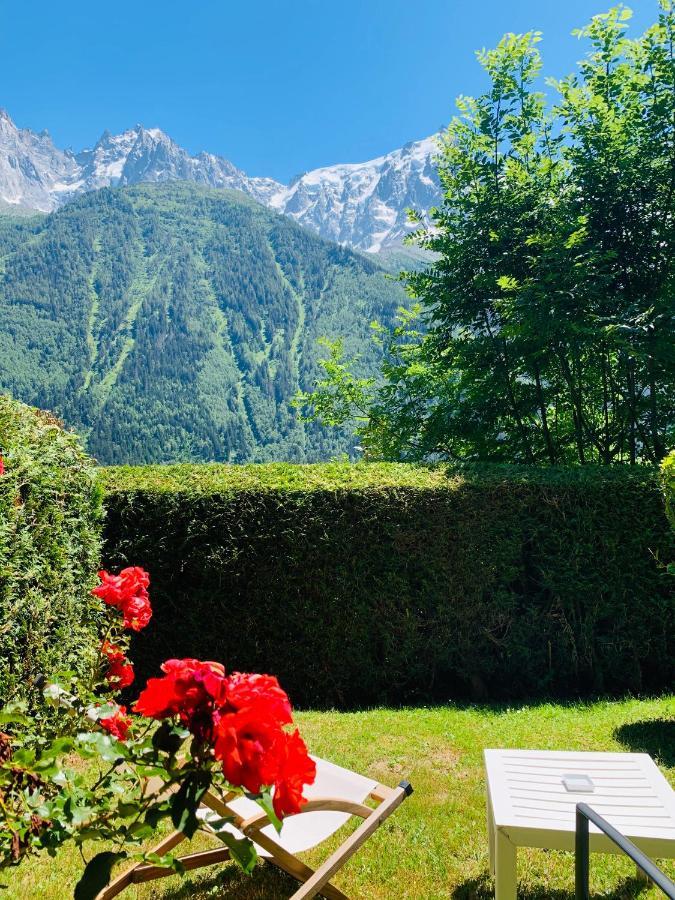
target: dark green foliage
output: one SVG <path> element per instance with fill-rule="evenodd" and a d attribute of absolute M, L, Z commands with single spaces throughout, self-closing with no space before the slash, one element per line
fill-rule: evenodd
<path fill-rule="evenodd" d="M 348 352 L 361 352 L 363 369 L 374 371 L 381 352 L 370 340 L 370 322 L 374 317 L 390 323 L 405 294 L 373 261 L 321 239 L 237 193 L 176 182 L 100 191 L 87 195 L 47 218 L 22 222 L 0 219 L 0 387 L 25 401 L 55 411 L 86 438 L 88 449 L 102 462 L 231 461 L 285 459 L 303 461 L 354 451 L 351 430 L 336 431 L 300 422 L 289 402 L 299 389 L 308 387 L 317 375 L 318 339 L 325 332 L 344 336 Z"/>
<path fill-rule="evenodd" d="M 101 490 L 94 477 L 94 468 L 75 435 L 64 431 L 55 418 L 0 395 L 0 450 L 4 458 L 5 474 L 0 476 L 0 704 L 12 698 L 31 698 L 38 674 L 51 675 L 61 669 L 86 673 L 97 654 L 97 605 L 88 594 L 100 557 Z"/>
<path fill-rule="evenodd" d="M 666 510 L 674 529 L 675 527 L 675 450 L 668 455 L 662 465 L 662 472 L 664 487 L 666 498 Z"/>
<path fill-rule="evenodd" d="M 104 851 L 97 854 L 88 862 L 81 878 L 76 885 L 74 893 L 74 900 L 94 900 L 98 895 L 109 883 L 112 869 L 114 865 L 126 856 L 125 852 Z"/>
<path fill-rule="evenodd" d="M 674 550 L 657 471 L 647 468 L 617 470 L 470 466 L 458 468 L 387 464 L 278 466 L 183 466 L 106 469 L 102 474 L 107 500 L 106 558 L 110 565 L 140 564 L 152 572 L 153 627 L 138 637 L 133 653 L 141 677 L 156 674 L 159 664 L 169 656 L 194 656 L 223 661 L 228 668 L 274 672 L 299 705 L 348 707 L 439 700 L 470 695 L 503 698 L 657 690 L 673 684 L 673 591 L 656 558 L 670 558 Z"/>

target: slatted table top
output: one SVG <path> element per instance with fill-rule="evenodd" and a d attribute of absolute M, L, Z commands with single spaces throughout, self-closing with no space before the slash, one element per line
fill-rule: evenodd
<path fill-rule="evenodd" d="M 484 750 L 489 798 L 494 826 L 505 831 L 515 845 L 569 848 L 575 828 L 576 803 L 585 802 L 628 837 L 664 856 L 675 855 L 675 793 L 649 755 L 640 753 L 621 753 L 503 750 Z M 561 780 L 567 774 L 585 774 L 593 781 L 593 793 L 569 793 Z M 591 842 L 600 845 L 605 843 L 601 835 L 591 825 Z"/>

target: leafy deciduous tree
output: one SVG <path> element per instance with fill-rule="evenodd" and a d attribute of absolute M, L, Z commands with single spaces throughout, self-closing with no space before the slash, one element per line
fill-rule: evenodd
<path fill-rule="evenodd" d="M 490 78 L 491 88 L 479 98 L 459 98 L 459 114 L 439 142 L 438 166 L 444 201 L 414 239 L 435 257 L 426 269 L 401 275 L 416 304 L 395 329 L 379 334 L 388 349 L 380 384 L 355 380 L 335 344 L 315 392 L 299 397 L 306 415 L 342 425 L 357 409 L 363 446 L 371 455 L 393 458 L 461 457 L 536 463 L 658 461 L 673 441 L 675 402 L 675 307 L 673 300 L 675 229 L 675 16 L 671 0 L 663 0 L 658 21 L 637 40 L 625 36 L 631 12 L 621 6 L 595 18 L 577 34 L 591 43 L 577 73 L 553 85 L 560 101 L 549 109 L 543 94 L 535 89 L 541 70 L 538 33 L 505 36 L 495 49 L 477 54 Z"/>

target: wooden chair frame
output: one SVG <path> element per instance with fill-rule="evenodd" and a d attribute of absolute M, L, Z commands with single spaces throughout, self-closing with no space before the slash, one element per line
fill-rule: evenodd
<path fill-rule="evenodd" d="M 261 830 L 270 823 L 263 811 L 245 819 L 227 804 L 241 795 L 232 793 L 220 796 L 210 791 L 202 798 L 201 806 L 223 818 L 231 818 L 234 826 L 270 854 L 265 860 L 296 878 L 302 884 L 289 900 L 308 900 L 320 894 L 328 900 L 350 900 L 329 882 L 335 874 L 412 792 L 410 782 L 403 781 L 394 789 L 378 783 L 370 792 L 369 798 L 378 804 L 374 807 L 335 797 L 316 798 L 307 802 L 299 815 L 319 811 L 337 811 L 360 817 L 364 821 L 316 871 L 312 869 Z M 151 864 L 139 863 L 122 873 L 97 895 L 97 900 L 110 900 L 130 885 L 151 881 L 174 874 L 172 869 Z M 230 859 L 229 850 L 223 846 L 216 849 L 193 853 L 179 858 L 186 872 Z M 168 853 L 185 839 L 183 832 L 175 831 L 160 842 L 151 852 L 161 855 Z"/>

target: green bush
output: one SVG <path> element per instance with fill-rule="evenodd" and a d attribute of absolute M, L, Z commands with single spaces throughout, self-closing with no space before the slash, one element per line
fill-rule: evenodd
<path fill-rule="evenodd" d="M 658 690 L 673 684 L 673 593 L 657 561 L 672 557 L 674 539 L 666 521 L 658 471 L 646 468 L 421 467 L 392 464 L 333 464 L 310 466 L 272 465 L 234 467 L 217 465 L 103 469 L 107 511 L 105 554 L 109 565 L 143 564 L 152 574 L 153 626 L 138 638 L 133 651 L 140 675 L 156 674 L 159 663 L 168 656 L 195 656 L 223 661 L 229 668 L 275 672 L 299 705 L 350 707 L 471 697 L 507 698 Z"/>
<path fill-rule="evenodd" d="M 94 463 L 84 454 L 77 438 L 63 429 L 54 417 L 0 395 L 0 449 L 6 470 L 0 477 L 0 703 L 12 698 L 31 698 L 35 690 L 37 676 L 63 670 L 86 672 L 97 650 L 96 605 L 88 595 L 100 556 L 102 491 L 96 480 Z"/>
<path fill-rule="evenodd" d="M 675 527 L 675 451 L 672 451 L 665 459 L 662 464 L 662 473 L 666 499 L 666 512 L 674 529 Z"/>

